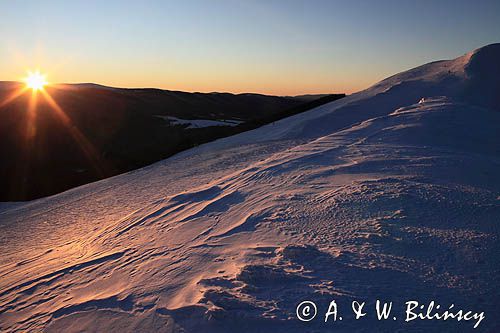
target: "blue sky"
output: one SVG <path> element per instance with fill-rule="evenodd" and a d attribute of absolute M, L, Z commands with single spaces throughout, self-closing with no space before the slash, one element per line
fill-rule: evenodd
<path fill-rule="evenodd" d="M 257 92 L 282 95 L 321 92 L 352 92 L 366 87 L 387 76 L 429 61 L 456 57 L 483 45 L 500 41 L 500 1 L 304 1 L 250 0 L 243 1 L 4 1 L 0 3 L 2 18 L 0 25 L 0 80 L 17 80 L 28 70 L 37 68 L 46 73 L 50 82 L 89 82 L 128 87 L 150 87 L 194 91 Z"/>

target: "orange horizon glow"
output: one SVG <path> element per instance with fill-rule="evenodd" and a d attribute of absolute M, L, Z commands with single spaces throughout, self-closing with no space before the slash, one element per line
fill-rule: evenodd
<path fill-rule="evenodd" d="M 343 86 L 313 85 L 314 83 L 307 84 L 301 88 L 294 87 L 294 80 L 280 85 L 276 85 L 270 82 L 248 84 L 243 82 L 236 82 L 232 84 L 224 84 L 224 82 L 220 82 L 213 84 L 200 80 L 198 84 L 193 84 L 183 81 L 169 83 L 159 80 L 152 80 L 151 83 L 141 80 L 135 80 L 119 81 L 100 79 L 93 80 L 89 79 L 83 79 L 81 80 L 64 80 L 52 81 L 43 85 L 43 87 L 50 85 L 59 89 L 66 89 L 65 85 L 88 83 L 114 88 L 133 89 L 157 89 L 171 91 L 179 91 L 191 93 L 219 93 L 242 94 L 248 93 L 275 96 L 292 96 L 312 94 L 329 94 L 344 93 L 348 95 L 360 91 L 369 87 L 373 82 L 367 82 L 364 84 L 347 84 Z M 24 84 L 26 85 L 25 79 L 23 79 Z M 32 87 L 27 87 L 27 89 L 32 89 Z"/>
<path fill-rule="evenodd" d="M 187 68 L 145 68 L 143 75 L 138 76 L 121 68 L 117 69 L 108 66 L 106 70 L 96 73 L 85 65 L 80 67 L 72 67 L 67 64 L 55 64 L 46 59 L 31 62 L 36 69 L 41 63 L 50 73 L 50 86 L 69 84 L 89 83 L 118 88 L 151 88 L 174 91 L 209 93 L 214 92 L 238 94 L 243 93 L 252 93 L 279 96 L 291 96 L 308 94 L 353 93 L 368 87 L 381 78 L 365 75 L 362 80 L 354 80 L 356 76 L 352 76 L 352 80 L 346 80 L 340 77 L 336 78 L 327 78 L 327 73 L 319 73 L 312 71 L 306 75 L 294 72 L 278 75 L 271 69 L 261 72 L 252 72 L 246 69 L 244 74 L 232 75 L 226 72 L 222 73 L 215 72 L 215 69 Z M 23 70 L 24 65 L 18 64 L 5 73 L 4 80 L 21 82 L 27 85 L 27 76 L 21 77 L 12 74 L 16 71 Z M 34 84 L 42 80 L 42 86 L 47 84 L 37 74 L 43 77 L 43 73 L 35 71 Z M 17 62 L 21 62 L 24 58 L 20 58 Z M 28 84 L 30 90 L 32 85 Z"/>

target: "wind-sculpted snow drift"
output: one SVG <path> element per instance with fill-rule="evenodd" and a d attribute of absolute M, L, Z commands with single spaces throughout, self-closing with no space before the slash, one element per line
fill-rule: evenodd
<path fill-rule="evenodd" d="M 295 317 L 296 304 L 309 298 L 325 308 L 333 298 L 348 311 L 352 300 L 372 302 L 377 298 L 403 305 L 406 300 L 432 301 L 486 313 L 479 331 L 498 331 L 500 247 L 498 242 L 500 214 L 500 145 L 499 71 L 500 44 L 493 44 L 453 60 L 431 63 L 389 78 L 364 91 L 313 110 L 252 131 L 195 148 L 145 168 L 28 203 L 3 205 L 0 214 L 0 331 L 111 331 L 268 332 L 409 330 L 436 331 L 473 330 L 473 322 L 439 321 L 376 321 L 373 316 L 365 319 L 323 323 L 324 317 L 304 324 Z"/>

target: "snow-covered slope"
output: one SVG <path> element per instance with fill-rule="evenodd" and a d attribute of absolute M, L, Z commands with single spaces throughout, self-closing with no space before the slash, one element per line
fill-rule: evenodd
<path fill-rule="evenodd" d="M 453 60 L 431 63 L 389 78 L 364 91 L 316 109 L 254 130 L 192 149 L 148 167 L 25 204 L 0 206 L 0 330 L 5 331 L 183 331 L 220 332 L 251 331 L 268 332 L 409 330 L 440 331 L 473 330 L 474 323 L 449 321 L 403 321 L 404 300 L 435 301 L 447 308 L 452 303 L 463 309 L 486 312 L 478 329 L 493 332 L 498 326 L 500 247 L 498 243 L 500 212 L 500 110 L 498 101 L 500 44 L 493 44 Z M 324 309 L 333 298 L 345 309 L 345 321 L 325 324 L 322 317 L 308 323 L 299 322 L 295 314 L 295 305 L 308 298 Z M 357 321 L 347 316 L 353 299 L 371 303 L 378 299 L 396 302 L 398 321 L 378 322 L 373 316 Z"/>
<path fill-rule="evenodd" d="M 156 116 L 163 119 L 174 125 L 187 125 L 187 129 L 198 128 L 202 128 L 214 126 L 236 126 L 244 122 L 243 121 L 235 120 L 220 120 L 198 119 L 182 119 L 174 117 L 166 116 Z"/>

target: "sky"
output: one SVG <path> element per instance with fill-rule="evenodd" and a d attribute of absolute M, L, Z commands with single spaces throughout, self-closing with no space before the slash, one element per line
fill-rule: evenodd
<path fill-rule="evenodd" d="M 293 95 L 313 93 L 357 92 L 388 76 L 430 61 L 454 58 L 481 46 L 500 41 L 500 0 L 387 1 L 281 0 L 264 0 L 102 1 L 4 1 L 0 3 L 0 81 L 19 80 L 25 76 L 27 71 L 37 69 L 46 74 L 49 82 L 57 83 L 90 82 L 119 87 L 153 87 L 172 90 L 199 91 L 253 92 L 278 95 Z"/>

